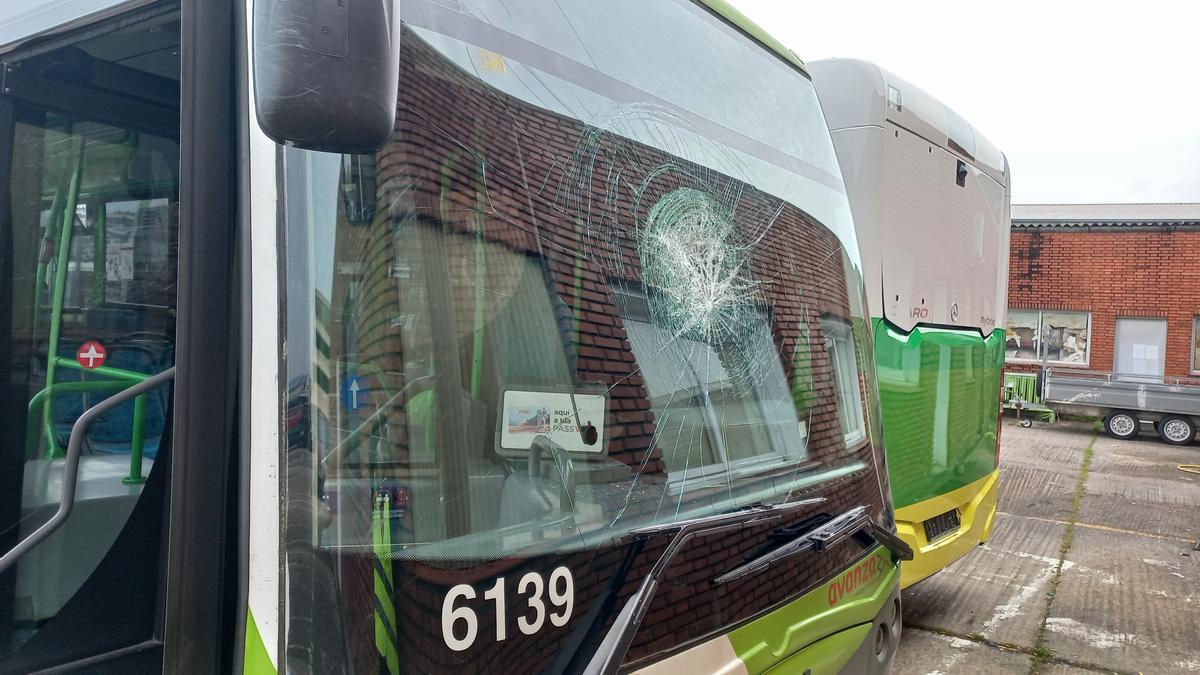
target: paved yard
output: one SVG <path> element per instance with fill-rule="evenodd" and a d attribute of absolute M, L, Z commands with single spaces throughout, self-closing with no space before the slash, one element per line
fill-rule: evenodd
<path fill-rule="evenodd" d="M 1149 434 L 1132 441 L 1117 441 L 1095 432 L 1089 423 L 1066 422 L 1023 429 L 1007 420 L 1003 431 L 999 512 L 991 540 L 947 569 L 906 591 L 903 598 L 906 628 L 893 672 L 903 674 L 1051 673 L 1061 675 L 1096 673 L 1200 673 L 1200 553 L 1191 549 L 1200 536 L 1200 476 L 1178 471 L 1177 464 L 1200 464 L 1200 444 L 1181 448 L 1165 445 Z"/>

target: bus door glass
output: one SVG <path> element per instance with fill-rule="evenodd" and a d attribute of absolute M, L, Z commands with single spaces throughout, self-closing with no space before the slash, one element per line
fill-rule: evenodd
<path fill-rule="evenodd" d="M 111 27 L 90 28 L 88 37 L 6 55 L 5 94 L 0 99 L 0 364 L 0 553 L 8 554 L 47 523 L 58 509 L 69 474 L 68 446 L 82 413 L 174 365 L 178 179 L 179 12 L 161 8 Z M 170 383 L 105 410 L 76 435 L 81 440 L 75 492 L 71 513 L 51 534 L 4 564 L 0 577 L 0 671 L 32 669 L 141 642 L 153 637 L 166 463 L 169 452 Z"/>

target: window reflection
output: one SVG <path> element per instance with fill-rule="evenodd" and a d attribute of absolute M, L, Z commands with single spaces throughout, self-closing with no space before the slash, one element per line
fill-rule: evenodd
<path fill-rule="evenodd" d="M 1053 363 L 1086 365 L 1088 361 L 1088 346 L 1090 335 L 1090 313 L 1009 309 L 1006 331 L 1006 355 L 1009 360 L 1039 361 L 1043 359 Z"/>
<path fill-rule="evenodd" d="M 365 613 L 400 622 L 396 637 L 414 669 L 439 670 L 414 638 L 440 609 L 445 584 L 551 559 L 597 573 L 576 579 L 576 607 L 584 608 L 605 592 L 630 529 L 819 491 L 830 480 L 855 476 L 853 487 L 830 492 L 830 510 L 883 502 L 866 433 L 865 390 L 855 348 L 827 349 L 826 317 L 847 327 L 863 324 L 861 294 L 846 205 L 827 133 L 809 81 L 691 3 L 637 4 L 639 15 L 662 14 L 701 31 L 741 61 L 734 70 L 770 81 L 789 106 L 757 106 L 751 116 L 707 109 L 711 98 L 688 93 L 743 86 L 737 80 L 695 85 L 662 76 L 626 78 L 633 54 L 587 59 L 562 40 L 600 47 L 616 33 L 580 22 L 582 36 L 547 29 L 563 15 L 543 12 L 490 26 L 481 17 L 418 1 L 407 8 L 399 106 L 396 131 L 384 149 L 371 156 L 340 157 L 286 149 L 289 413 L 287 546 L 290 614 L 311 617 L 334 602 L 310 589 L 336 585 L 353 638 L 343 641 L 301 627 L 288 644 L 334 662 L 348 644 L 365 666 L 395 648 L 386 631 L 371 633 Z M 825 577 L 858 553 L 848 547 L 804 569 L 789 568 L 788 589 Z M 745 618 L 776 601 L 741 592 L 727 612 Z M 474 670 L 495 670 L 500 646 L 470 652 Z M 711 625 L 679 616 L 679 643 L 711 630 Z M 559 7 L 576 18 L 601 10 L 587 2 L 564 2 Z M 541 671 L 549 656 L 531 654 L 509 670 Z M 710 71 L 669 69 L 681 78 L 720 77 L 725 65 Z M 629 658 L 648 653 L 640 636 Z"/>
<path fill-rule="evenodd" d="M 402 542 L 425 556 L 498 555 L 552 538 L 574 547 L 609 532 L 614 519 L 642 520 L 781 497 L 791 486 L 773 479 L 827 462 L 866 437 L 858 364 L 850 323 L 849 262 L 838 238 L 795 205 L 748 185 L 744 157 L 667 111 L 639 105 L 630 114 L 600 114 L 601 129 L 490 90 L 409 33 L 405 57 L 418 66 L 402 95 L 401 132 L 378 156 L 332 157 L 289 152 L 289 193 L 308 197 L 288 201 L 290 228 L 307 233 L 311 245 L 295 238 L 291 265 L 307 273 L 288 282 L 312 306 L 308 327 L 294 305 L 288 310 L 292 344 L 311 344 L 288 355 L 296 387 L 312 377 L 308 405 L 296 405 L 316 449 L 313 473 L 326 513 L 317 520 L 316 540 L 327 547 L 366 547 L 371 495 L 386 481 L 404 501 Z M 420 109 L 444 97 L 436 126 Z M 708 167 L 681 157 L 703 157 Z"/>

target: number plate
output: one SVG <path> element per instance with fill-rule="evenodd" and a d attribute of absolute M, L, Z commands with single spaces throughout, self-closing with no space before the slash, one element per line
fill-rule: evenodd
<path fill-rule="evenodd" d="M 939 515 L 927 520 L 923 523 L 927 540 L 932 542 L 938 538 L 957 531 L 960 525 L 959 515 L 956 509 Z"/>

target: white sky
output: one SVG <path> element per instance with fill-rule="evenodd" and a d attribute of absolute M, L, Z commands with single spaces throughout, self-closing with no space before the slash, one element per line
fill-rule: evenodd
<path fill-rule="evenodd" d="M 734 0 L 739 9 L 807 61 L 837 56 L 868 59 L 928 91 L 954 109 L 1008 155 L 1013 177 L 1014 203 L 1142 202 L 1200 201 L 1200 2 L 1152 0 L 1084 2 L 1080 0 L 1019 0 L 982 3 L 968 0 L 799 2 L 795 0 Z"/>

